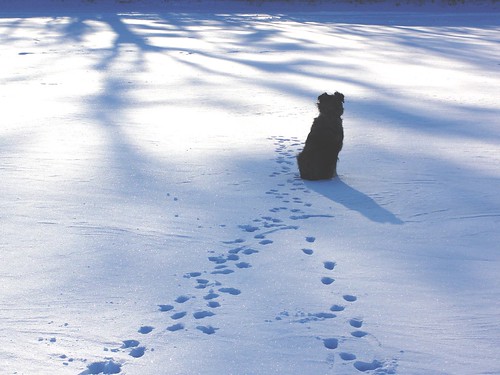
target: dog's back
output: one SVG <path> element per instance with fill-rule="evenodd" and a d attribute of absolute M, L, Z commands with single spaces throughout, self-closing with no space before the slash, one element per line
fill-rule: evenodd
<path fill-rule="evenodd" d="M 323 94 L 318 97 L 318 106 L 320 114 L 314 121 L 302 152 L 297 156 L 300 175 L 302 179 L 310 180 L 330 179 L 337 175 L 336 167 L 338 159 L 338 155 L 342 148 L 344 135 L 341 116 L 343 112 L 344 95 L 337 92 L 333 95 Z"/>

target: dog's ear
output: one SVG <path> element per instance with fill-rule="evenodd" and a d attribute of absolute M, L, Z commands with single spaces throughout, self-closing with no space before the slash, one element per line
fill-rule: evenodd
<path fill-rule="evenodd" d="M 330 96 L 325 92 L 319 96 L 318 97 L 318 101 L 321 102 L 327 97 Z"/>
<path fill-rule="evenodd" d="M 334 95 L 337 99 L 343 103 L 344 103 L 344 95 L 342 93 L 336 92 L 335 91 Z"/>

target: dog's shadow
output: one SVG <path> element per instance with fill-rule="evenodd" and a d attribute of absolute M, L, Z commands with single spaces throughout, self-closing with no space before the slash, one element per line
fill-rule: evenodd
<path fill-rule="evenodd" d="M 350 210 L 357 211 L 369 220 L 380 223 L 387 223 L 397 225 L 405 224 L 404 222 L 388 210 L 378 204 L 375 200 L 350 186 L 337 177 L 336 179 L 325 181 L 304 181 L 305 184 L 309 189 L 321 194 L 331 200 L 342 205 Z"/>

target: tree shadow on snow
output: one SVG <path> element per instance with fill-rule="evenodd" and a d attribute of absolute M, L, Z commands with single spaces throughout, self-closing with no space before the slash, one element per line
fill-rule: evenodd
<path fill-rule="evenodd" d="M 316 192 L 324 196 L 334 202 L 342 205 L 350 210 L 358 212 L 369 220 L 380 223 L 385 223 L 397 225 L 401 225 L 405 223 L 391 212 L 378 204 L 374 199 L 350 186 L 346 183 L 338 178 L 330 181 L 305 181 L 305 185 L 311 190 Z"/>

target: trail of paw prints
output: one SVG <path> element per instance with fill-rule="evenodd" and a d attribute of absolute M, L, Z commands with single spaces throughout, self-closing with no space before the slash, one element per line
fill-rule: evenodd
<path fill-rule="evenodd" d="M 395 361 L 381 361 L 376 359 L 371 361 L 365 361 L 359 360 L 357 355 L 350 351 L 342 350 L 342 343 L 348 339 L 345 337 L 336 337 L 326 336 L 318 339 L 322 342 L 324 348 L 329 352 L 334 351 L 338 351 L 338 357 L 343 363 L 347 365 L 351 364 L 357 371 L 364 372 L 374 371 L 378 374 L 393 374 L 397 365 Z M 276 317 L 276 320 L 281 320 L 286 316 L 290 323 L 308 323 L 327 320 L 335 318 L 341 314 L 345 317 L 349 305 L 354 303 L 359 299 L 354 294 L 343 294 L 341 303 L 332 305 L 327 313 L 302 313 L 304 312 L 295 313 L 291 319 L 291 315 L 285 312 Z M 362 318 L 358 317 L 353 317 L 346 320 L 351 338 L 361 340 L 367 336 L 371 336 L 363 327 L 364 322 Z M 325 273 L 320 279 L 321 284 L 326 287 L 332 285 L 335 280 L 333 276 L 337 263 L 332 260 L 326 260 L 322 262 L 322 267 Z M 314 250 L 310 247 L 301 249 L 303 253 L 310 256 L 314 256 Z M 316 238 L 312 236 L 307 236 L 304 241 L 310 245 L 315 243 Z"/>
<path fill-rule="evenodd" d="M 289 144 L 292 140 L 297 147 L 301 145 L 297 138 L 287 138 L 280 136 L 277 137 L 271 137 L 270 140 L 273 140 L 276 147 L 275 151 L 277 155 L 275 159 L 276 162 L 279 166 L 279 170 L 272 173 L 269 177 L 274 177 L 279 176 L 283 174 L 289 174 L 294 167 L 295 161 L 295 153 L 291 149 Z"/>
<path fill-rule="evenodd" d="M 332 305 L 328 311 L 314 312 L 294 311 L 296 312 L 283 311 L 276 315 L 274 320 L 268 320 L 268 323 L 284 321 L 287 325 L 292 324 L 305 324 L 309 325 L 329 321 L 345 315 L 346 311 L 347 305 L 356 301 L 356 297 L 352 295 L 343 295 L 341 303 Z M 354 367 L 364 368 L 360 361 L 355 361 L 357 358 L 356 354 L 346 351 L 341 350 L 342 343 L 347 339 L 344 337 L 338 337 L 327 336 L 323 337 L 316 337 L 327 351 L 335 351 L 340 350 L 338 355 L 341 360 L 347 363 L 351 362 Z M 348 321 L 349 325 L 354 328 L 360 328 L 363 323 L 362 319 L 357 318 L 353 318 Z"/>
<path fill-rule="evenodd" d="M 168 314 L 172 323 L 165 328 L 169 332 L 180 332 L 193 328 L 206 335 L 213 335 L 220 329 L 211 324 L 200 324 L 201 322 L 210 321 L 217 315 L 216 310 L 222 307 L 222 298 L 241 295 L 241 289 L 224 285 L 223 279 L 225 275 L 229 275 L 239 270 L 249 269 L 253 266 L 244 258 L 259 252 L 255 249 L 244 245 L 245 239 L 238 238 L 230 241 L 223 241 L 222 245 L 231 245 L 229 249 L 220 251 L 210 250 L 207 260 L 214 267 L 199 271 L 188 272 L 182 276 L 192 281 L 192 293 L 178 296 L 172 303 L 158 305 L 159 311 Z M 257 229 L 250 226 L 243 226 L 241 229 L 247 232 L 252 232 Z M 188 321 L 194 321 L 194 325 L 188 326 Z"/>
<path fill-rule="evenodd" d="M 376 374 L 396 374 L 397 360 L 381 361 L 383 360 L 374 359 L 370 361 L 360 361 L 357 355 L 351 351 L 346 351 L 341 349 L 342 343 L 348 339 L 344 337 L 339 338 L 335 337 L 324 337 L 326 338 L 321 338 L 324 348 L 329 351 L 339 349 L 338 356 L 343 363 L 352 365 L 358 372 L 368 372 L 375 371 Z M 356 317 L 354 318 L 347 319 L 347 323 L 351 331 L 350 336 L 355 339 L 362 339 L 367 336 L 371 335 L 366 331 L 362 329 L 364 322 L 362 318 Z M 357 302 L 357 297 L 354 295 L 346 294 L 342 296 L 343 304 L 336 304 L 330 307 L 331 311 L 340 313 L 346 310 L 346 305 Z"/>
<path fill-rule="evenodd" d="M 121 372 L 124 361 L 115 359 L 114 355 L 119 352 L 123 358 L 123 353 L 135 358 L 140 358 L 146 350 L 145 346 L 141 346 L 139 341 L 135 340 L 125 340 L 120 345 L 115 348 L 104 347 L 103 350 L 104 353 L 103 360 L 89 363 L 88 359 L 75 357 L 64 354 L 55 354 L 51 356 L 54 359 L 60 361 L 61 364 L 66 367 L 85 364 L 86 368 L 85 370 L 79 373 L 79 375 L 108 374 L 117 374 Z M 58 338 L 52 336 L 50 337 L 39 337 L 38 342 L 42 344 L 54 346 L 58 344 Z M 64 328 L 69 326 L 68 322 L 59 326 L 59 328 Z M 48 324 L 52 324 L 55 322 L 51 322 Z"/>
<path fill-rule="evenodd" d="M 239 245 L 224 254 L 210 255 L 207 260 L 213 264 L 213 270 L 197 271 L 189 272 L 183 275 L 183 278 L 193 281 L 191 292 L 180 294 L 169 303 L 157 304 L 158 312 L 165 315 L 166 321 L 164 332 L 174 334 L 192 329 L 205 335 L 214 335 L 219 329 L 210 322 L 216 315 L 216 310 L 222 306 L 220 300 L 222 296 L 229 297 L 237 296 L 242 293 L 239 289 L 229 286 L 225 286 L 217 278 L 235 272 L 227 265 L 231 263 L 238 269 L 251 268 L 250 263 L 239 261 L 242 255 L 252 255 L 259 251 L 241 245 L 245 240 L 237 239 L 224 244 Z M 123 341 L 121 347 L 104 350 L 111 353 L 127 353 L 132 359 L 137 359 L 146 355 L 148 351 L 155 351 L 141 344 L 140 339 L 132 338 Z M 81 375 L 107 373 L 111 374 L 120 373 L 123 363 L 119 362 L 108 356 L 104 361 L 95 362 L 88 365 L 86 370 Z M 137 329 L 137 336 L 147 335 L 154 331 L 155 327 L 144 324 Z"/>
<path fill-rule="evenodd" d="M 63 366 L 67 366 L 84 363 L 86 367 L 85 370 L 79 373 L 79 375 L 108 374 L 116 374 L 121 373 L 125 358 L 129 357 L 132 360 L 142 357 L 148 350 L 139 340 L 140 336 L 146 335 L 153 331 L 155 327 L 147 326 L 141 326 L 136 333 L 137 338 L 124 340 L 114 348 L 106 347 L 102 349 L 104 353 L 102 360 L 89 363 L 88 359 L 72 357 L 65 354 L 58 354 L 55 359 L 60 360 Z M 47 338 L 39 337 L 38 342 L 53 345 L 57 345 L 57 337 L 51 337 Z M 152 347 L 149 351 L 155 351 Z M 64 327 L 69 325 L 65 322 Z M 121 358 L 119 361 L 115 357 Z"/>
<path fill-rule="evenodd" d="M 336 305 L 328 310 L 316 312 L 294 311 L 296 312 L 283 311 L 276 316 L 275 315 L 274 321 L 281 321 L 285 320 L 289 324 L 297 323 L 302 324 L 307 324 L 315 322 L 321 322 L 328 321 L 337 317 L 337 313 L 344 310 L 344 306 Z M 327 273 L 330 275 L 337 264 L 333 261 L 328 260 L 323 262 L 323 266 Z M 330 276 L 325 276 L 320 279 L 320 282 L 324 285 L 331 285 L 335 280 Z M 313 249 L 309 247 L 301 249 L 302 253 L 308 256 L 313 256 L 315 253 Z M 312 236 L 306 236 L 305 241 L 308 245 L 312 244 L 316 241 L 316 237 Z M 274 320 L 268 320 L 268 322 L 272 322 Z"/>
<path fill-rule="evenodd" d="M 287 183 L 279 183 L 276 189 L 271 189 L 265 193 L 281 201 L 278 206 L 269 209 L 270 214 L 258 217 L 250 222 L 237 225 L 243 233 L 243 237 L 221 242 L 219 249 L 209 250 L 207 256 L 208 266 L 201 270 L 196 270 L 185 273 L 182 277 L 191 282 L 191 288 L 187 288 L 173 300 L 159 303 L 156 310 L 165 317 L 165 326 L 156 330 L 176 335 L 189 330 L 196 331 L 203 335 L 215 335 L 219 329 L 216 324 L 218 311 L 233 299 L 242 294 L 241 290 L 227 283 L 227 276 L 239 272 L 253 269 L 251 258 L 273 245 L 273 234 L 283 231 L 300 229 L 297 225 L 288 224 L 279 214 L 285 214 L 293 222 L 315 217 L 306 213 L 302 209 L 310 206 L 298 193 L 305 189 L 301 181 L 295 178 L 295 151 L 289 147 L 292 141 L 296 147 L 302 146 L 300 141 L 283 138 L 275 138 L 277 146 L 277 170 L 272 176 L 288 176 Z M 119 348 L 105 350 L 110 353 L 126 353 L 132 358 L 137 359 L 146 356 L 148 352 L 153 350 L 142 344 L 139 337 L 125 340 Z M 120 373 L 122 364 L 111 358 L 104 358 L 106 360 L 89 364 L 85 374 L 111 373 Z M 331 311 L 298 315 L 295 320 L 304 322 L 331 319 L 336 316 Z M 139 335 L 149 335 L 155 328 L 151 326 L 140 326 L 137 331 Z M 291 184 L 291 191 L 283 191 L 287 184 Z M 179 200 L 173 196 L 174 201 Z"/>
<path fill-rule="evenodd" d="M 365 362 L 357 360 L 357 355 L 354 353 L 346 351 L 340 351 L 338 354 L 339 358 L 345 363 L 352 363 L 352 366 L 357 370 L 363 372 L 374 370 L 380 370 L 378 374 L 391 374 L 395 368 L 393 363 L 388 363 L 376 360 L 369 362 Z M 352 338 L 361 339 L 370 334 L 362 329 L 364 323 L 362 318 L 359 317 L 347 318 L 348 329 L 349 327 L 351 331 L 350 334 Z M 330 311 L 337 313 L 345 312 L 348 305 L 354 303 L 358 300 L 357 296 L 350 294 L 344 294 L 342 297 L 342 304 L 335 304 L 330 307 Z M 341 340 L 335 337 L 327 337 L 322 339 L 325 349 L 329 351 L 338 349 Z M 336 268 L 336 263 L 332 261 L 325 261 L 323 264 L 324 269 L 328 271 L 332 271 Z M 334 279 L 326 276 L 321 279 L 322 284 L 329 285 L 333 283 Z"/>
<path fill-rule="evenodd" d="M 296 137 L 287 138 L 282 136 L 276 136 L 268 138 L 274 142 L 276 156 L 274 160 L 277 165 L 278 169 L 269 176 L 274 177 L 282 176 L 291 177 L 286 181 L 294 186 L 290 190 L 293 192 L 302 190 L 302 191 L 306 190 L 303 183 L 298 177 L 296 163 L 296 156 L 303 146 L 303 143 L 299 141 Z M 289 193 L 280 193 L 278 189 L 271 189 L 268 194 L 275 194 L 277 199 L 288 197 L 288 203 L 302 203 L 302 197 L 297 196 L 291 198 Z M 277 186 L 282 187 L 286 185 L 282 183 Z"/>
<path fill-rule="evenodd" d="M 337 353 L 332 358 L 338 357 L 344 365 L 351 366 L 356 370 L 360 372 L 368 372 L 375 371 L 374 373 L 381 375 L 395 374 L 397 366 L 396 360 L 382 360 L 374 359 L 370 361 L 364 361 L 359 359 L 357 354 L 349 350 L 342 349 L 343 344 L 347 341 L 346 337 L 340 337 L 325 335 L 324 337 L 315 337 L 322 345 L 327 352 L 332 356 L 331 352 Z M 356 301 L 357 297 L 353 295 L 342 295 L 343 303 L 331 305 L 329 312 L 320 312 L 314 313 L 299 311 L 292 313 L 288 311 L 282 311 L 275 317 L 274 321 L 285 321 L 287 325 L 292 324 L 314 324 L 318 322 L 327 322 L 332 319 L 339 317 L 346 311 L 346 304 L 352 303 Z M 361 339 L 369 334 L 359 329 L 363 326 L 363 320 L 359 318 L 352 318 L 347 320 L 349 325 L 353 330 L 352 337 Z M 267 321 L 272 323 L 272 320 Z"/>
<path fill-rule="evenodd" d="M 274 142 L 276 156 L 274 160 L 277 165 L 277 170 L 270 175 L 270 177 L 280 177 L 279 182 L 276 187 L 268 190 L 266 194 L 273 197 L 279 201 L 279 205 L 270 209 L 271 212 L 278 213 L 288 213 L 290 219 L 295 221 L 304 220 L 315 218 L 333 218 L 333 215 L 325 214 L 316 214 L 307 212 L 312 207 L 312 203 L 307 202 L 307 197 L 311 192 L 300 178 L 298 171 L 296 157 L 298 153 L 302 150 L 304 143 L 293 137 L 275 136 L 268 138 Z"/>
<path fill-rule="evenodd" d="M 191 272 L 184 275 L 185 278 L 194 280 L 193 289 L 205 292 L 201 297 L 195 294 L 185 294 L 179 295 L 171 304 L 161 304 L 157 306 L 159 311 L 166 314 L 167 320 L 166 331 L 172 333 L 185 331 L 191 328 L 197 329 L 198 331 L 208 335 L 214 334 L 219 329 L 209 324 L 201 324 L 212 317 L 216 316 L 215 309 L 222 306 L 217 300 L 224 291 L 231 288 L 224 288 L 219 281 L 205 277 L 207 272 Z M 237 294 L 237 289 L 234 288 L 233 294 Z M 191 326 L 187 325 L 192 322 Z"/>
<path fill-rule="evenodd" d="M 223 307 L 224 302 L 240 295 L 243 291 L 226 283 L 226 276 L 253 268 L 251 262 L 252 257 L 264 250 L 274 242 L 269 236 L 278 231 L 299 229 L 297 226 L 285 225 L 281 220 L 271 216 L 263 216 L 253 220 L 251 223 L 238 225 L 239 229 L 244 233 L 244 238 L 238 238 L 227 241 L 222 241 L 219 250 L 209 250 L 207 260 L 212 266 L 200 271 L 194 271 L 183 274 L 183 278 L 190 280 L 192 284 L 192 291 L 179 296 L 172 302 L 158 305 L 159 311 L 166 314 L 172 322 L 165 328 L 169 332 L 181 332 L 191 329 L 195 329 L 203 334 L 214 335 L 219 329 L 214 323 L 218 310 Z M 206 321 L 210 324 L 199 324 Z"/>
<path fill-rule="evenodd" d="M 227 257 L 223 256 L 211 257 L 211 261 L 215 263 L 214 271 L 192 272 L 184 275 L 185 278 L 193 278 L 194 281 L 193 288 L 205 292 L 200 296 L 180 296 L 175 300 L 175 304 L 158 305 L 159 311 L 168 313 L 171 323 L 166 329 L 169 332 L 179 332 L 194 328 L 200 332 L 207 335 L 213 335 L 220 329 L 211 324 L 200 324 L 200 322 L 210 321 L 217 315 L 216 310 L 222 307 L 222 303 L 221 298 L 226 297 L 237 296 L 241 294 L 241 290 L 237 288 L 224 286 L 223 283 L 215 279 L 201 278 L 201 276 L 210 275 L 226 275 L 235 272 L 225 264 L 228 260 L 236 261 L 239 257 L 235 257 L 230 255 Z M 252 266 L 247 262 L 236 262 L 235 266 L 240 269 L 250 268 Z M 180 305 L 189 300 L 193 302 L 191 309 Z M 195 324 L 194 327 L 188 327 L 186 320 L 194 320 Z M 251 249 L 246 249 L 248 255 L 255 252 Z"/>
<path fill-rule="evenodd" d="M 349 306 L 357 301 L 357 296 L 350 294 L 343 294 L 339 303 L 333 305 L 321 312 L 309 312 L 299 311 L 291 312 L 285 311 L 278 314 L 273 320 L 278 322 L 284 320 L 288 323 L 309 324 L 325 324 L 338 316 L 345 321 L 347 331 L 350 332 L 348 337 L 327 336 L 318 338 L 329 355 L 333 352 L 344 364 L 353 366 L 357 371 L 364 372 L 374 371 L 379 374 L 393 374 L 396 365 L 392 362 L 376 360 L 366 361 L 360 360 L 356 354 L 346 350 L 342 350 L 343 343 L 348 340 L 365 340 L 369 337 L 375 338 L 370 333 L 363 329 L 364 323 L 363 319 L 359 317 L 348 317 Z M 278 168 L 270 177 L 277 178 L 279 182 L 276 187 L 267 191 L 267 195 L 275 198 L 279 203 L 269 211 L 281 216 L 287 215 L 289 220 L 296 222 L 303 220 L 322 218 L 333 218 L 333 215 L 317 214 L 313 211 L 312 204 L 306 200 L 310 193 L 303 181 L 299 178 L 296 163 L 296 156 L 303 147 L 303 143 L 294 138 L 279 136 L 269 138 L 274 141 L 276 156 L 275 161 Z M 335 288 L 335 275 L 337 263 L 329 258 L 321 263 L 323 274 L 318 281 L 318 287 L 327 288 Z M 314 259 L 316 255 L 314 244 L 317 239 L 313 236 L 306 236 L 304 246 L 300 248 L 301 254 Z"/>
<path fill-rule="evenodd" d="M 74 356 L 63 354 L 54 354 L 58 352 L 57 351 L 58 338 L 51 335 L 52 336 L 41 336 L 37 338 L 38 343 L 47 346 L 51 346 L 53 354 L 51 356 L 52 359 L 60 362 L 62 366 L 68 367 L 80 363 L 86 363 L 86 359 L 73 357 Z M 68 327 L 69 325 L 68 323 L 64 323 L 64 325 L 60 325 L 59 328 Z M 55 324 L 52 320 L 49 324 Z"/>
<path fill-rule="evenodd" d="M 87 369 L 79 374 L 80 375 L 109 374 L 117 374 L 122 372 L 123 361 L 117 361 L 111 356 L 106 356 L 103 361 L 99 361 L 93 362 L 87 365 Z M 122 344 L 116 348 L 104 348 L 105 352 L 114 354 L 119 353 L 125 353 L 133 359 L 137 359 L 143 357 L 148 349 L 137 339 L 128 339 L 122 341 Z M 137 336 L 147 335 L 153 331 L 154 327 L 145 325 L 147 326 L 141 326 L 137 331 Z M 149 350 L 154 352 L 154 347 Z"/>

